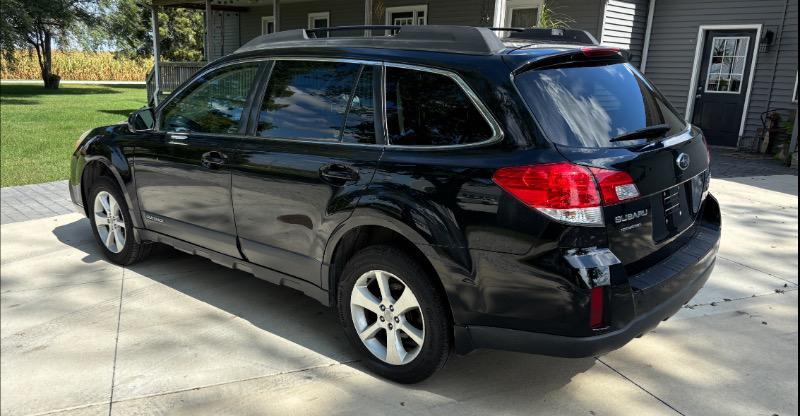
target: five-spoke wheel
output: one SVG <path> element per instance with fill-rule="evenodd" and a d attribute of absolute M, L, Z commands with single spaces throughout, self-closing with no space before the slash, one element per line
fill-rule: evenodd
<path fill-rule="evenodd" d="M 423 316 L 419 303 L 413 292 L 400 278 L 389 272 L 380 270 L 370 270 L 359 277 L 354 286 L 350 298 L 351 318 L 361 341 L 374 356 L 389 364 L 400 365 L 410 362 L 418 355 L 424 343 L 425 333 Z"/>
<path fill-rule="evenodd" d="M 115 198 L 108 191 L 101 191 L 96 194 L 94 202 L 94 221 L 99 237 L 108 250 L 113 253 L 118 253 L 122 251 L 125 245 L 126 239 L 126 227 L 123 214 Z"/>
<path fill-rule="evenodd" d="M 117 264 L 128 265 L 137 262 L 146 256 L 150 250 L 150 245 L 136 241 L 133 229 L 133 223 L 124 197 L 115 181 L 108 177 L 99 177 L 91 184 L 87 196 L 87 209 L 95 238 L 103 253 L 108 259 Z"/>
<path fill-rule="evenodd" d="M 362 352 L 366 366 L 382 376 L 401 383 L 412 383 L 425 379 L 442 367 L 450 354 L 451 338 L 451 322 L 443 292 L 429 269 L 424 266 L 421 258 L 410 255 L 409 251 L 385 245 L 373 245 L 361 249 L 348 260 L 342 272 L 337 291 L 337 301 L 340 321 L 349 340 L 357 350 Z"/>

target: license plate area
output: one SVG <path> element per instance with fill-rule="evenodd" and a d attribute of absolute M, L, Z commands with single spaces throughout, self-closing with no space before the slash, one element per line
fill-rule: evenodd
<path fill-rule="evenodd" d="M 653 242 L 660 243 L 679 235 L 692 225 L 697 216 L 706 187 L 706 174 L 701 174 L 694 178 L 660 192 L 653 200 Z"/>

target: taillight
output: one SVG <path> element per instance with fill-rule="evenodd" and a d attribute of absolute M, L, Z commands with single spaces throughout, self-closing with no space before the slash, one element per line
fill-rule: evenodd
<path fill-rule="evenodd" d="M 604 225 L 602 207 L 638 197 L 639 192 L 631 177 L 625 172 L 596 168 L 590 168 L 565 162 L 538 165 L 501 168 L 494 173 L 493 181 L 520 201 L 552 218 L 565 223 L 579 225 L 600 226 Z"/>
<path fill-rule="evenodd" d="M 620 53 L 620 48 L 613 47 L 594 46 L 590 47 L 585 47 L 581 48 L 582 55 L 589 57 L 598 57 L 615 55 Z"/>
<path fill-rule="evenodd" d="M 605 327 L 604 313 L 605 293 L 605 287 L 603 286 L 592 288 L 590 294 L 590 327 L 593 329 L 597 329 Z"/>

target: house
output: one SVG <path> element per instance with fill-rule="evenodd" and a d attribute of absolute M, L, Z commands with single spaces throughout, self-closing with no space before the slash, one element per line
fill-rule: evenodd
<path fill-rule="evenodd" d="M 796 120 L 797 98 L 798 27 L 798 0 L 555 0 L 179 0 L 152 0 L 153 7 L 192 7 L 206 10 L 206 58 L 212 60 L 232 52 L 256 36 L 281 30 L 356 25 L 463 25 L 501 27 L 535 26 L 554 15 L 573 28 L 589 31 L 604 44 L 617 46 L 630 50 L 632 64 L 640 68 L 686 119 L 703 128 L 711 145 L 756 148 L 769 115 L 775 113 L 785 121 Z M 205 63 L 163 63 L 156 60 L 159 70 L 148 77 L 149 93 L 152 98 L 156 90 L 167 93 Z"/>

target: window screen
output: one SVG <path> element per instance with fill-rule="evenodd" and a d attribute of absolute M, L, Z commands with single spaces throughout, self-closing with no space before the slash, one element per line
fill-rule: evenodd
<path fill-rule="evenodd" d="M 338 140 L 344 121 L 345 114 L 360 68 L 359 64 L 334 62 L 282 61 L 276 61 L 274 65 L 260 111 L 256 134 L 263 137 L 272 137 L 293 139 Z"/>
<path fill-rule="evenodd" d="M 258 67 L 257 63 L 244 64 L 227 66 L 209 73 L 197 79 L 177 97 L 169 102 L 162 110 L 162 129 L 169 131 L 232 134 L 238 133 L 242 114 L 247 103 L 247 98 L 256 76 Z"/>
<path fill-rule="evenodd" d="M 492 129 L 462 88 L 448 76 L 424 71 L 387 67 L 386 80 L 386 116 L 390 143 L 397 145 L 454 145 L 476 143 L 492 138 Z"/>

